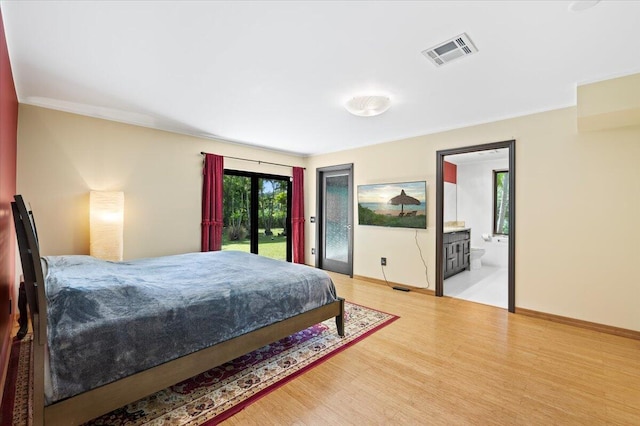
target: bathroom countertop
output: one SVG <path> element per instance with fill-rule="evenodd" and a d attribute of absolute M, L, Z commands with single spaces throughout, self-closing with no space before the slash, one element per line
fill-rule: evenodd
<path fill-rule="evenodd" d="M 447 233 L 465 231 L 470 231 L 470 228 L 466 227 L 444 227 L 443 229 L 443 233 Z"/>

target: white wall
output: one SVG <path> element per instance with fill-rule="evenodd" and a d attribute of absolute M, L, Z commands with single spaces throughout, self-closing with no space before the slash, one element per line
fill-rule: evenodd
<path fill-rule="evenodd" d="M 203 139 L 25 105 L 21 105 L 19 113 L 18 171 L 17 190 L 32 204 L 42 244 L 41 251 L 42 255 L 89 254 L 88 209 L 90 190 L 106 190 L 123 191 L 125 195 L 124 240 L 124 259 L 128 259 L 200 251 L 202 173 L 203 159 L 201 151 L 218 154 L 300 166 L 304 165 L 304 158 L 223 142 Z M 292 176 L 291 168 L 227 159 L 224 168 L 254 171 L 287 176 Z"/>
<path fill-rule="evenodd" d="M 465 221 L 465 226 L 471 228 L 471 245 L 475 247 L 483 246 L 482 234 L 493 234 L 493 170 L 508 170 L 508 159 L 498 160 L 458 164 L 457 169 L 457 221 Z"/>
<path fill-rule="evenodd" d="M 457 221 L 457 184 L 452 183 L 448 182 L 444 182 L 444 195 L 443 199 L 444 205 L 443 222 L 450 222 Z"/>
<path fill-rule="evenodd" d="M 435 157 L 430 161 L 425 157 L 417 139 L 377 145 L 364 148 L 325 155 L 316 156 L 308 158 L 305 191 L 305 209 L 307 216 L 316 215 L 316 189 L 315 170 L 320 167 L 342 164 L 354 163 L 354 190 L 360 185 L 383 183 L 418 181 L 427 181 L 427 229 L 392 228 L 358 225 L 357 212 L 357 201 L 354 200 L 354 275 L 384 279 L 380 264 L 380 257 L 387 257 L 387 265 L 385 270 L 390 281 L 422 287 L 427 286 L 427 279 L 416 242 L 416 238 L 429 267 L 431 288 L 434 288 L 432 250 L 435 219 L 434 213 L 435 195 Z M 311 248 L 315 243 L 315 224 L 308 224 L 306 233 L 307 263 L 313 263 L 315 257 L 311 255 Z M 428 162 L 432 162 L 434 167 L 429 167 Z"/>
<path fill-rule="evenodd" d="M 508 244 L 504 243 L 500 244 L 496 241 L 486 242 L 482 239 L 483 234 L 493 235 L 493 170 L 508 170 L 508 159 L 498 160 L 481 161 L 472 163 L 462 163 L 457 165 L 457 191 L 458 221 L 465 221 L 465 226 L 471 229 L 471 246 L 486 249 L 485 254 L 482 259 L 483 265 L 503 267 L 508 267 Z"/>
<path fill-rule="evenodd" d="M 516 306 L 542 312 L 640 331 L 638 308 L 640 285 L 635 267 L 639 262 L 637 246 L 640 239 L 640 227 L 635 225 L 640 217 L 640 166 L 640 126 L 581 134 L 576 130 L 576 108 L 572 107 L 496 122 L 345 151 L 311 157 L 307 162 L 306 209 L 308 215 L 316 213 L 315 168 L 354 162 L 354 185 L 426 179 L 428 186 L 428 229 L 418 231 L 418 241 L 427 261 L 432 290 L 435 277 L 435 193 L 436 151 L 441 150 L 515 139 L 516 151 Z M 379 264 L 380 257 L 387 257 L 386 277 L 391 281 L 416 286 L 426 285 L 424 269 L 414 240 L 415 230 L 354 226 L 354 275 L 384 279 Z M 311 259 L 310 248 L 314 245 L 315 225 L 307 226 L 307 259 Z M 624 225 L 624 232 L 615 232 L 616 225 Z M 468 220 L 461 213 L 458 205 L 458 218 Z"/>
<path fill-rule="evenodd" d="M 315 168 L 354 162 L 354 185 L 377 183 L 427 180 L 427 230 L 396 229 L 354 225 L 354 274 L 382 279 L 379 258 L 388 257 L 387 276 L 390 281 L 418 286 L 426 285 L 425 272 L 415 241 L 415 235 L 426 260 L 432 289 L 435 276 L 435 195 L 436 151 L 512 139 L 516 139 L 516 306 L 543 312 L 640 331 L 638 308 L 640 281 L 637 277 L 640 206 L 640 126 L 582 134 L 576 131 L 576 108 L 569 108 L 309 158 L 288 155 L 21 105 L 19 113 L 17 186 L 34 207 L 45 254 L 88 253 L 88 191 L 93 188 L 125 191 L 125 259 L 199 250 L 202 151 L 305 166 L 306 218 L 316 214 Z M 306 223 L 307 263 L 313 263 L 311 249 L 315 243 L 315 224 Z M 239 162 L 231 167 L 253 167 L 268 173 L 282 174 L 289 170 Z"/>

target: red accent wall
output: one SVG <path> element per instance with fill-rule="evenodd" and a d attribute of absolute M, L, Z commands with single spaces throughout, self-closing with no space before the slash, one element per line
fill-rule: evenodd
<path fill-rule="evenodd" d="M 18 104 L 6 42 L 5 33 L 1 9 L 0 11 L 0 367 L 2 371 L 0 378 L 0 384 L 3 384 L 6 376 L 6 369 L 10 350 L 11 334 L 13 323 L 9 310 L 9 300 L 13 299 L 15 275 L 15 238 L 12 215 L 10 205 L 16 190 L 16 173 Z M 5 386 L 1 386 L 0 392 L 1 394 Z M 12 300 L 14 310 L 16 305 Z"/>
<path fill-rule="evenodd" d="M 455 184 L 457 183 L 457 165 L 445 161 L 444 164 L 444 182 L 447 182 Z"/>

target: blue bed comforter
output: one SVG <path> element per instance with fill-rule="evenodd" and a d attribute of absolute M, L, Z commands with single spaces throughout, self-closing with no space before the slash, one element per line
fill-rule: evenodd
<path fill-rule="evenodd" d="M 48 399 L 49 404 L 240 335 L 335 301 L 336 291 L 330 278 L 325 272 L 307 266 L 293 264 L 235 251 L 218 252 L 195 253 L 122 262 L 105 262 L 89 256 L 53 256 L 45 258 L 47 266 L 46 286 L 48 317 L 48 339 L 52 392 Z"/>

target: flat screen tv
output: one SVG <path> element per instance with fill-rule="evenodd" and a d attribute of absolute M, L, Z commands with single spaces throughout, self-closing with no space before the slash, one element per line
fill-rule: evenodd
<path fill-rule="evenodd" d="M 426 216 L 427 207 L 426 202 L 426 181 L 421 181 L 410 182 L 364 185 L 358 185 L 358 221 L 359 225 L 426 229 L 427 225 Z"/>

